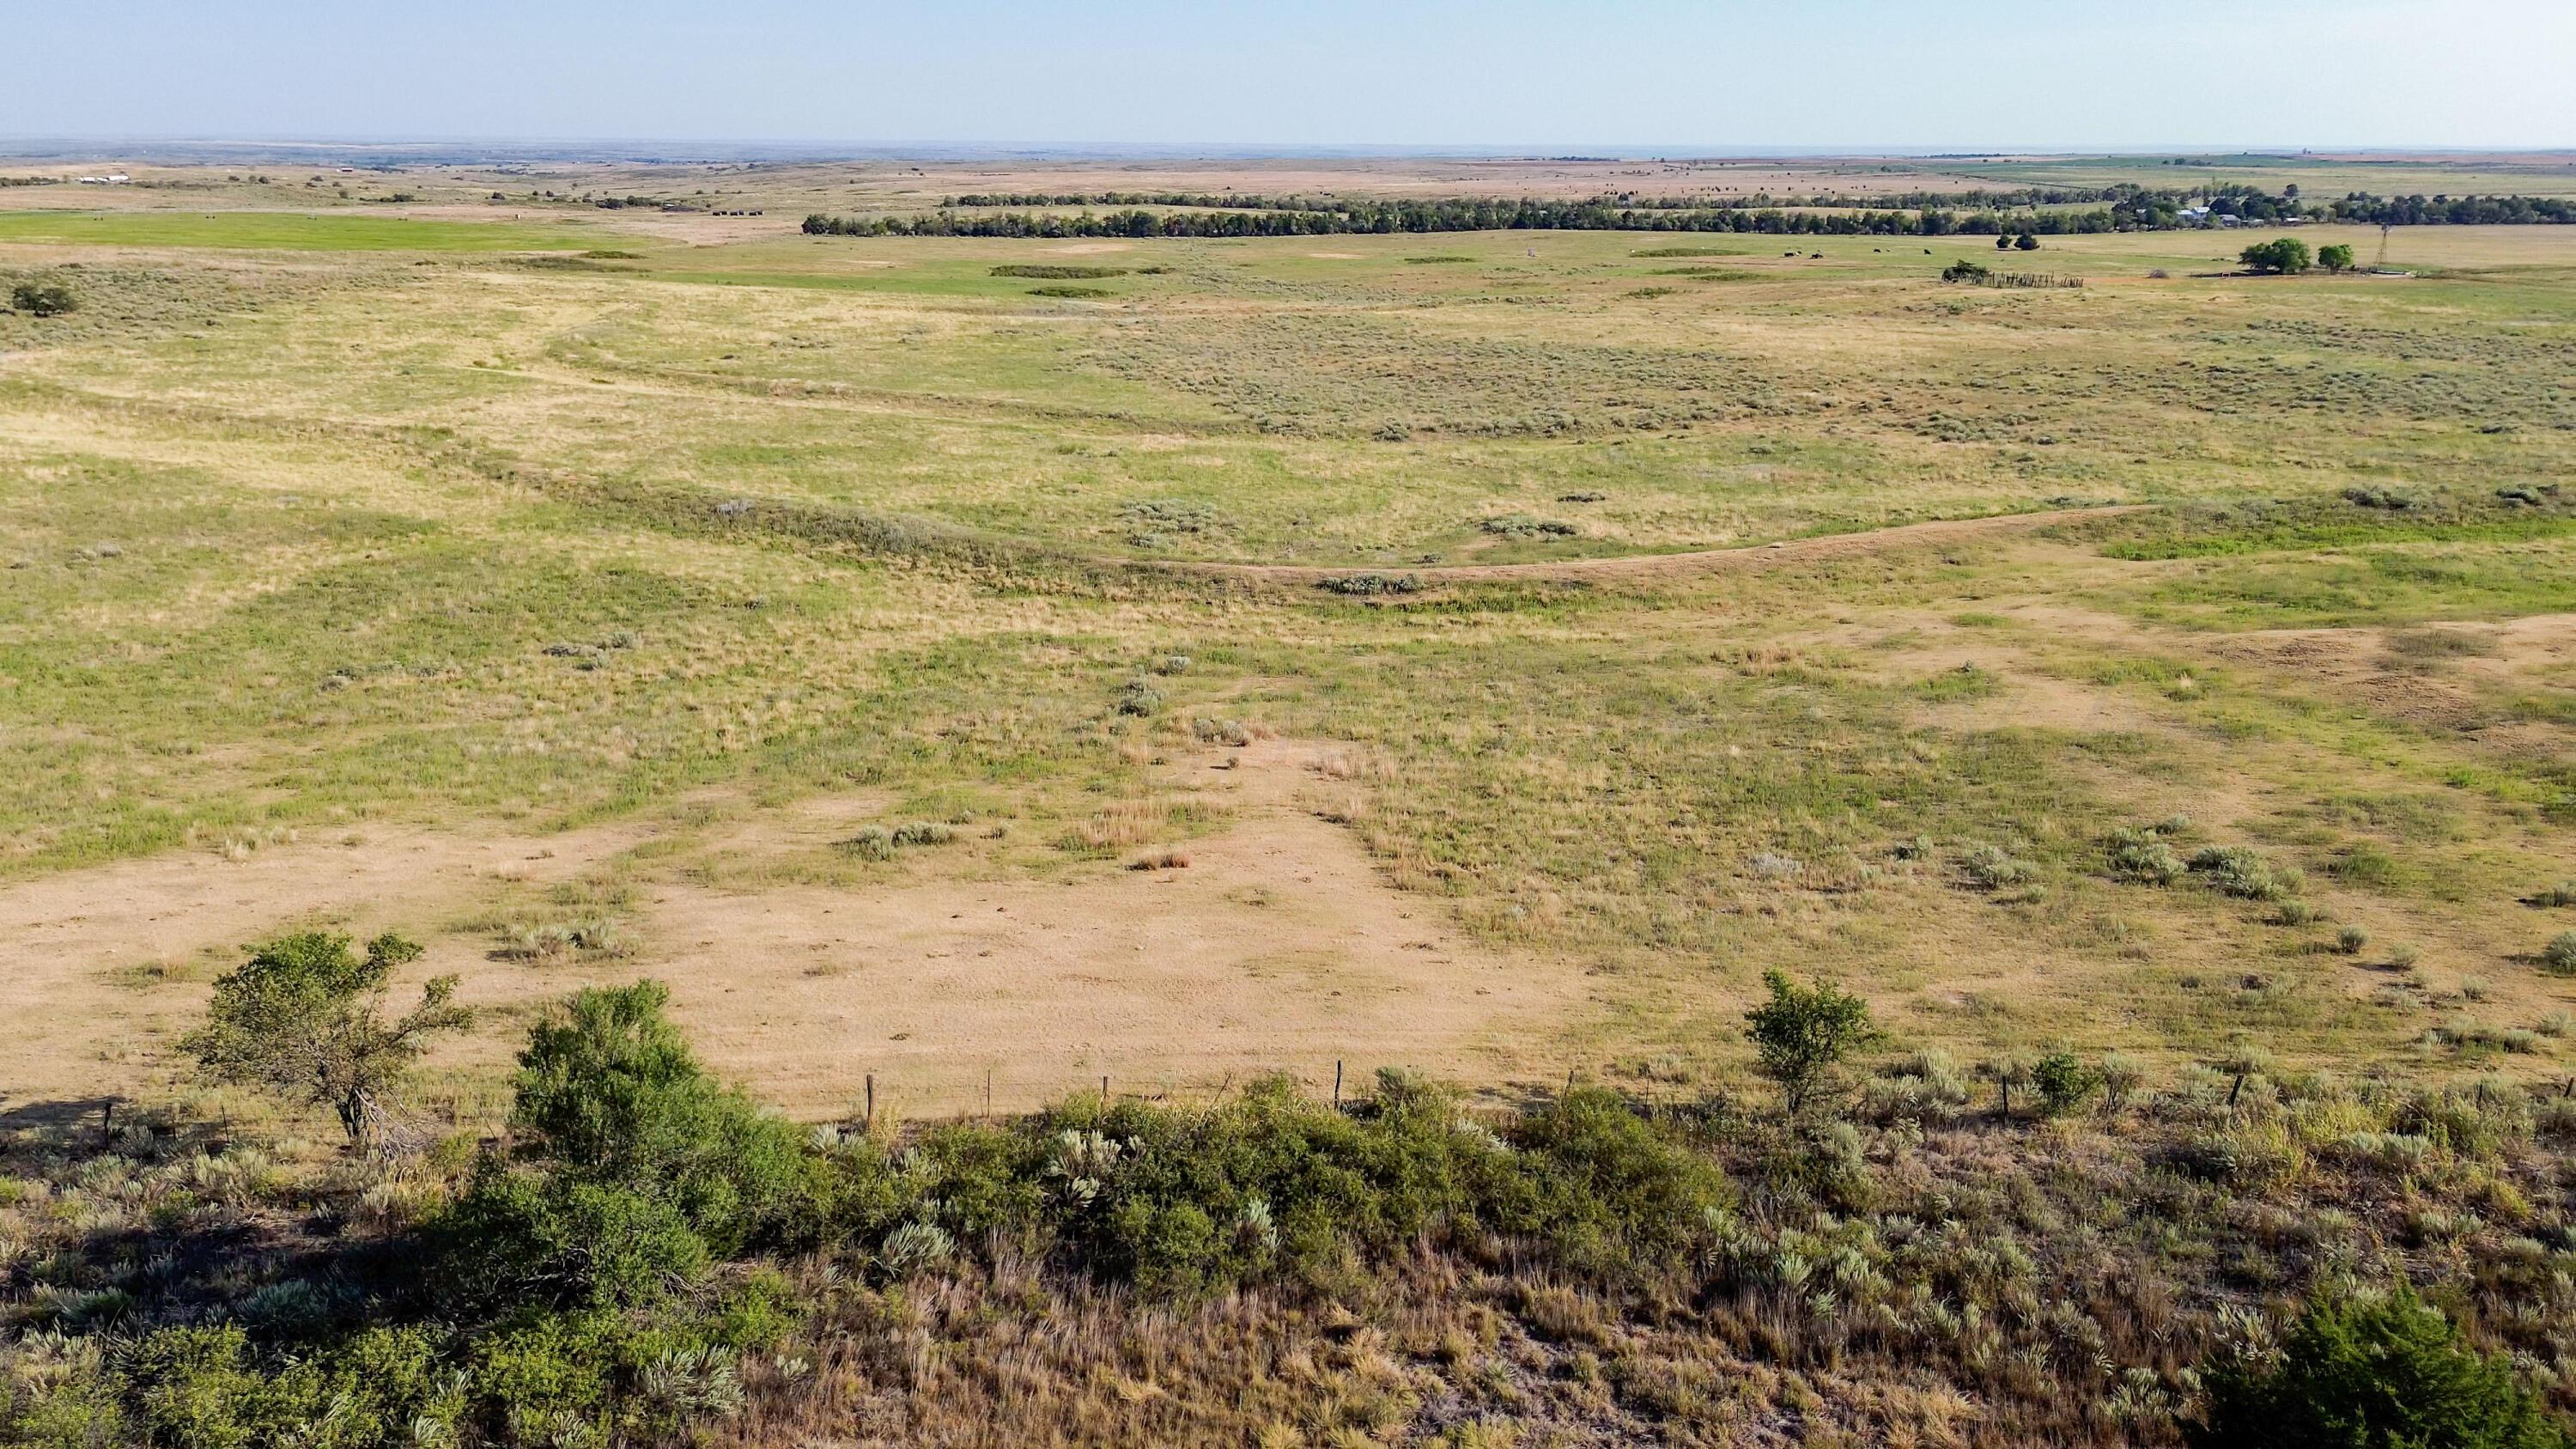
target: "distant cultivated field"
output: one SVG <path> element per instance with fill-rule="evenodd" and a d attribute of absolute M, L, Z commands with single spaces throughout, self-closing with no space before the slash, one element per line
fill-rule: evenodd
<path fill-rule="evenodd" d="M 2536 961 L 2566 911 L 2522 902 L 2576 871 L 2576 504 L 2554 491 L 2576 466 L 2576 228 L 2400 230 L 2385 278 L 2234 276 L 2238 231 L 2067 238 L 2006 257 L 1986 238 L 1804 239 L 1556 233 L 1079 243 L 803 238 L 793 224 L 564 209 L 584 226 L 230 210 L 0 214 L 0 277 L 69 276 L 80 312 L 0 316 L 0 934 L 25 962 L 20 998 L 82 1025 L 10 1046 L 11 1080 L 58 1088 L 169 1080 L 171 1043 L 239 942 L 298 920 L 414 930 L 497 1016 L 455 1060 L 488 1085 L 531 1005 L 580 981 L 660 974 L 717 1064 L 808 1114 L 845 1106 L 871 1071 L 919 1107 L 1042 1100 L 1083 1081 L 1202 1084 L 1261 1067 L 1414 1064 L 1487 1087 L 1593 1073 L 1684 1084 L 1738 1065 L 1740 1011 L 1768 965 L 1858 984 L 1905 1042 L 1976 1053 L 2066 1042 L 2186 1064 L 2256 1039 L 2293 1062 L 2532 1077 L 2565 1072 L 2564 1038 L 2534 1034 L 2576 991 Z M 2174 849 L 2247 848 L 2303 884 L 2231 895 L 2206 870 L 2145 884 L 2115 865 L 2113 832 L 2176 816 Z M 1769 551 L 1781 540 L 2103 504 L 2144 511 Z M 2047 290 L 1942 285 L 1957 258 L 2085 282 Z M 1287 565 L 1377 577 L 1353 591 L 1171 564 Z M 616 950 L 546 947 L 548 928 L 613 921 Z M 1747 547 L 1756 554 L 1624 571 L 1589 561 Z M 2372 261 L 2378 232 L 2304 229 Z"/>

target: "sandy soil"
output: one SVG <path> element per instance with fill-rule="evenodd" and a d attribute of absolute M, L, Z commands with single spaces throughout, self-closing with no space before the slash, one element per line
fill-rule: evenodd
<path fill-rule="evenodd" d="M 372 827 L 332 841 L 271 845 L 236 861 L 210 850 L 172 853 L 37 878 L 0 889 L 0 958 L 11 962 L 0 998 L 12 1026 L 0 1030 L 0 1090 L 13 1099 L 121 1089 L 158 1075 L 164 1040 L 191 1025 L 213 971 L 210 953 L 230 965 L 238 945 L 281 930 L 312 925 L 360 933 L 401 926 L 417 935 L 440 914 L 509 880 L 555 882 L 641 838 L 630 828 L 603 828 L 544 838 L 504 834 L 478 837 Z"/>
<path fill-rule="evenodd" d="M 248 940 L 302 922 L 362 933 L 395 926 L 428 938 L 429 954 L 408 976 L 456 972 L 487 1026 L 437 1059 L 449 1072 L 501 1069 L 530 1009 L 584 982 L 652 976 L 671 983 L 677 1014 L 718 1069 L 802 1116 L 850 1111 L 874 1073 L 882 1110 L 943 1111 L 980 1107 L 989 1075 L 996 1107 L 1033 1105 L 1109 1075 L 1122 1092 L 1205 1086 L 1279 1067 L 1326 1085 L 1337 1059 L 1357 1074 L 1396 1064 L 1490 1082 L 1557 1070 L 1542 1047 L 1584 1000 L 1577 968 L 1507 958 L 1467 943 L 1439 903 L 1388 887 L 1348 833 L 1299 807 L 1321 753 L 1274 741 L 1174 762 L 1172 789 L 1203 789 L 1228 812 L 1229 829 L 1185 844 L 1187 868 L 1139 871 L 1121 861 L 1074 866 L 1042 880 L 1015 871 L 978 879 L 931 878 L 939 858 L 861 888 L 798 884 L 734 891 L 693 883 L 677 871 L 644 888 L 630 958 L 552 967 L 496 958 L 487 934 L 433 934 L 493 898 L 505 878 L 561 881 L 651 838 L 642 827 L 594 829 L 545 839 L 406 831 L 270 847 L 238 862 L 200 851 L 50 876 L 0 889 L 0 952 L 16 964 L 5 997 L 12 1019 L 48 1027 L 0 1033 L 1 1106 L 141 1090 L 178 1072 L 170 1041 L 198 1018 L 209 982 Z M 676 859 L 717 859 L 737 870 L 829 845 L 882 806 L 855 795 L 814 799 L 723 824 Z"/>
<path fill-rule="evenodd" d="M 2576 657 L 2576 614 L 2545 614 L 2494 623 L 2439 624 L 2420 629 L 2334 628 L 2252 631 L 2232 636 L 2211 649 L 2225 659 L 2289 672 L 2326 689 L 2333 697 L 2363 704 L 2375 712 L 2437 729 L 2484 729 L 2497 723 L 2494 694 L 2511 688 L 2525 672 L 2552 669 Z M 2450 640 L 2457 653 L 2425 649 L 2404 636 Z"/>

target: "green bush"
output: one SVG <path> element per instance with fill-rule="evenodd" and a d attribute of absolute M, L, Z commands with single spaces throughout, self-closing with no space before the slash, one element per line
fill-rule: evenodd
<path fill-rule="evenodd" d="M 2029 1082 L 2038 1091 L 2043 1116 L 2061 1116 L 2078 1108 L 2103 1087 L 2102 1073 L 2080 1061 L 2072 1052 L 2056 1051 L 2042 1057 L 2031 1067 Z"/>
<path fill-rule="evenodd" d="M 878 1237 L 885 1267 L 899 1274 L 919 1266 L 920 1227 L 936 1228 L 943 1248 L 1001 1240 L 1048 1248 L 1068 1267 L 1157 1296 L 1188 1296 L 1260 1280 L 1334 1281 L 1360 1263 L 1400 1253 L 1422 1238 L 1513 1238 L 1570 1270 L 1608 1277 L 1645 1270 L 1672 1254 L 1728 1194 L 1722 1173 L 1607 1091 L 1579 1090 L 1494 1132 L 1463 1114 L 1450 1094 L 1397 1072 L 1382 1072 L 1374 1098 L 1341 1112 L 1307 1098 L 1286 1078 L 1259 1080 L 1222 1108 L 1186 1111 L 1083 1097 L 1014 1128 L 960 1125 L 929 1133 L 909 1151 L 898 1191 L 848 1219 L 853 1237 Z"/>
<path fill-rule="evenodd" d="M 664 1014 L 668 990 L 650 981 L 577 993 L 559 1017 L 536 1026 L 521 1057 L 511 1123 L 515 1163 L 488 1157 L 438 1233 L 450 1258 L 449 1288 L 470 1298 L 498 1299 L 532 1283 L 547 1285 L 554 1301 L 570 1304 L 642 1303 L 752 1244 L 818 1232 L 832 1194 L 829 1174 L 797 1129 L 708 1077 Z"/>
<path fill-rule="evenodd" d="M 1539 1221 L 1507 1179 L 1512 1155 L 1489 1138 L 1465 1130 L 1448 1095 L 1393 1073 L 1381 1073 L 1378 1097 L 1363 1115 L 1336 1112 L 1303 1096 L 1284 1078 L 1257 1083 L 1234 1104 L 1204 1117 L 1128 1103 L 1098 1114 L 1089 1103 L 1071 1103 L 1049 1119 L 1054 1131 L 1036 1146 L 1034 1179 L 1046 1186 L 1040 1199 L 1060 1238 L 1094 1275 L 1154 1293 L 1187 1293 L 1275 1273 L 1312 1278 L 1336 1268 L 1353 1252 L 1391 1252 L 1425 1232 L 1464 1224 L 1530 1231 Z"/>
<path fill-rule="evenodd" d="M 428 1329 L 371 1328 L 339 1343 L 293 1357 L 257 1354 L 246 1332 L 235 1323 L 162 1328 L 133 1343 L 116 1367 L 131 1389 L 132 1423 L 145 1442 L 210 1449 L 245 1449 L 286 1442 L 317 1449 L 357 1449 L 451 1435 L 466 1406 L 462 1387 L 441 1363 L 439 1339 Z"/>
<path fill-rule="evenodd" d="M 2275 1360 L 2224 1360 L 2205 1369 L 2206 1407 L 2188 1436 L 2197 1449 L 2566 1449 L 2571 1439 L 2546 1418 L 2503 1359 L 2479 1355 L 2461 1345 L 2456 1327 L 2405 1288 L 2378 1303 L 2314 1305 L 2288 1333 Z"/>
<path fill-rule="evenodd" d="M 1747 1035 L 1756 1047 L 1760 1070 L 1781 1085 L 1788 1110 L 1794 1115 L 1826 1087 L 1836 1066 L 1874 1035 L 1866 1002 L 1825 982 L 1801 989 L 1784 974 L 1774 969 L 1764 975 L 1771 1000 L 1746 1012 Z"/>
<path fill-rule="evenodd" d="M 1574 1269 L 1606 1274 L 1641 1270 L 1671 1258 L 1733 1194 L 1718 1167 L 1666 1137 L 1617 1094 L 1597 1088 L 1570 1090 L 1548 1108 L 1525 1115 L 1508 1136 L 1520 1151 L 1537 1223 L 1558 1259 Z"/>
<path fill-rule="evenodd" d="M 58 280 L 32 279 L 17 283 L 11 290 L 10 308 L 39 317 L 52 317 L 76 311 L 80 305 L 76 295 L 68 285 Z"/>

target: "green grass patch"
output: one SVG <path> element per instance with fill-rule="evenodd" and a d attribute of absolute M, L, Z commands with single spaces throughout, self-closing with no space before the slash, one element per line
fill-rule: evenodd
<path fill-rule="evenodd" d="M 248 211 L 192 212 L 0 212 L 0 242 L 338 252 L 359 251 L 478 252 L 585 250 L 593 233 L 573 222 L 548 226 L 417 219 L 404 217 Z"/>
<path fill-rule="evenodd" d="M 990 268 L 989 275 L 996 277 L 1049 280 L 1094 280 L 1126 275 L 1129 269 L 1115 267 L 1049 264 L 1007 264 Z"/>

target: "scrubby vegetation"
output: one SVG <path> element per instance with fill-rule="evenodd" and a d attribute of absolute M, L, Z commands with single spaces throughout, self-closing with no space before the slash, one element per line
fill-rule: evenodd
<path fill-rule="evenodd" d="M 67 282 L 57 279 L 28 279 L 14 284 L 8 297 L 11 309 L 37 317 L 53 317 L 76 311 L 79 305 L 78 296 Z"/>
<path fill-rule="evenodd" d="M 1189 1105 L 1078 1097 L 1014 1123 L 796 1128 L 707 1075 L 649 984 L 578 992 L 530 1032 L 503 1136 L 298 1176 L 251 1145 L 184 1117 L 18 1130 L 6 1143 L 14 1340 L 0 1429 L 15 1444 L 657 1444 L 859 1421 L 922 1443 L 1058 1435 L 1424 1439 L 1456 1424 L 1708 1443 L 1778 1414 L 1835 1434 L 1877 1425 L 1980 1442 L 2563 1444 L 2552 1417 L 2576 1403 L 2575 1242 L 2564 1197 L 2576 1110 L 2482 1087 L 2476 1097 L 2205 1073 L 2138 1097 L 2133 1066 L 2057 1052 L 2022 1070 L 2055 1128 L 1977 1121 L 1945 1062 L 1923 1056 L 1888 1067 L 1844 1118 L 1813 1086 L 1869 1038 L 1860 1000 L 1776 977 L 1747 1031 L 1790 1095 L 1785 1116 L 1713 1096 L 1662 1106 L 1582 1087 L 1513 1108 L 1481 1107 L 1398 1071 L 1336 1107 L 1273 1079 Z M 1089 1372 L 1138 1351 L 1187 1365 L 1155 1396 L 1114 1392 Z M 261 1224 L 302 1238 L 247 1279 L 225 1241 Z M 1050 1340 L 1009 1381 L 958 1375 L 1031 1334 Z M 1892 1405 L 1865 1389 L 1882 1372 L 1943 1391 Z M 309 1227 L 280 1212 L 300 1198 L 323 1206 Z M 2419 1274 L 2449 1314 L 2409 1296 Z M 2422 1206 L 2430 1188 L 2476 1212 Z"/>

